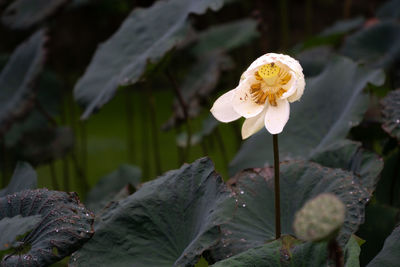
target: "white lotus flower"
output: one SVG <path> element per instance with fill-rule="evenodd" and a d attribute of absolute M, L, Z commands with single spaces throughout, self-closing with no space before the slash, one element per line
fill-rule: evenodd
<path fill-rule="evenodd" d="M 226 93 L 217 99 L 211 110 L 214 117 L 221 122 L 230 122 L 244 116 L 246 119 L 242 127 L 242 138 L 245 139 L 257 132 L 264 127 L 272 134 L 278 134 L 282 131 L 289 118 L 290 110 L 289 102 L 293 102 L 299 100 L 303 93 L 305 86 L 304 76 L 299 62 L 291 57 L 283 54 L 268 53 L 255 60 L 242 75 L 238 86 L 234 89 Z"/>

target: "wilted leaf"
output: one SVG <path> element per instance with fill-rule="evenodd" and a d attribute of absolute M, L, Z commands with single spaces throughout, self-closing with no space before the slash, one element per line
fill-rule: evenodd
<path fill-rule="evenodd" d="M 386 239 L 384 246 L 377 256 L 366 266 L 369 267 L 379 267 L 383 266 L 388 267 L 395 267 L 399 265 L 400 259 L 400 253 L 399 255 L 400 247 L 400 227 L 396 227 L 398 228 L 395 228 L 391 235 Z"/>
<path fill-rule="evenodd" d="M 223 211 L 217 212 L 226 204 L 224 200 L 229 196 L 229 192 L 222 180 L 215 172 L 212 162 L 207 159 L 200 159 L 189 165 L 185 164 L 179 169 L 168 172 L 155 180 L 144 184 L 137 192 L 109 208 L 96 227 L 96 235 L 81 250 L 74 254 L 70 262 L 71 266 L 92 266 L 96 265 L 109 266 L 134 266 L 138 267 L 151 266 L 192 266 L 197 262 L 204 250 L 208 249 L 217 243 L 220 236 L 219 225 L 230 218 L 229 214 L 233 211 L 233 205 L 230 209 L 225 207 Z"/>
<path fill-rule="evenodd" d="M 364 206 L 369 195 L 359 183 L 359 179 L 349 172 L 339 169 L 331 169 L 312 162 L 298 161 L 281 163 L 280 181 L 281 185 L 280 189 L 282 234 L 294 235 L 293 226 L 295 213 L 304 205 L 306 201 L 313 198 L 322 193 L 333 193 L 345 204 L 346 208 L 345 222 L 339 234 L 338 240 L 343 247 L 364 219 Z M 230 255 L 234 255 L 250 248 L 259 246 L 275 238 L 274 187 L 274 177 L 272 168 L 244 170 L 228 182 L 234 192 L 229 201 L 236 201 L 236 210 L 234 214 L 234 219 L 221 226 L 223 237 L 219 245 L 210 252 L 213 260 L 220 260 Z"/>
<path fill-rule="evenodd" d="M 114 200 L 115 196 L 127 185 L 131 185 L 132 189 L 135 190 L 140 183 L 141 179 L 141 173 L 140 169 L 134 166 L 128 165 L 121 165 L 118 169 L 107 175 L 101 178 L 100 180 L 88 194 L 86 198 L 86 206 L 92 211 L 96 212 L 105 207 L 110 201 Z"/>
<path fill-rule="evenodd" d="M 74 142 L 74 137 L 73 133 L 71 129 L 67 127 L 60 127 L 56 128 L 46 128 L 35 131 L 34 132 L 25 134 L 21 139 L 17 146 L 18 157 L 31 163 L 34 165 L 44 164 L 56 159 L 62 158 L 65 155 L 73 148 Z"/>
<path fill-rule="evenodd" d="M 348 58 L 338 57 L 331 61 L 321 74 L 307 80 L 304 94 L 300 101 L 291 104 L 290 118 L 283 132 L 279 136 L 279 150 L 282 158 L 299 157 L 309 157 L 338 140 L 344 139 L 351 128 L 360 122 L 368 106 L 368 97 L 362 91 L 368 82 L 376 84 L 382 84 L 385 76 L 381 70 L 372 70 L 359 66 Z M 240 170 L 251 167 L 261 167 L 268 163 L 273 162 L 272 143 L 272 136 L 263 128 L 259 133 L 245 141 L 230 165 L 230 172 L 235 173 Z"/>
<path fill-rule="evenodd" d="M 26 114 L 33 105 L 32 100 L 34 96 L 32 89 L 33 84 L 38 75 L 41 71 L 45 55 L 44 46 L 43 48 L 46 39 L 44 30 L 41 30 L 32 35 L 29 40 L 18 46 L 3 69 L 0 75 L 0 134 L 3 134 L 9 127 L 14 120 Z"/>
<path fill-rule="evenodd" d="M 356 61 L 376 67 L 388 67 L 400 57 L 400 25 L 396 22 L 387 21 L 389 22 L 382 22 L 363 29 L 347 37 L 343 46 L 342 49 L 343 54 L 350 57 Z"/>
<path fill-rule="evenodd" d="M 99 47 L 94 56 L 91 63 L 83 76 L 78 82 L 74 89 L 75 98 L 78 102 L 86 107 L 85 111 L 82 117 L 87 118 L 95 110 L 101 107 L 111 99 L 119 86 L 127 85 L 136 83 L 142 75 L 148 62 L 154 63 L 161 59 L 165 53 L 172 49 L 178 42 L 182 41 L 188 28 L 187 17 L 191 14 L 204 14 L 208 8 L 215 10 L 220 9 L 224 1 L 220 0 L 170 0 L 168 1 L 158 1 L 152 6 L 148 8 L 141 8 L 135 9 L 123 23 L 118 31 L 108 40 Z M 133 36 L 136 38 L 127 38 L 127 36 Z"/>
<path fill-rule="evenodd" d="M 11 28 L 18 29 L 25 29 L 30 27 L 42 21 L 54 13 L 66 4 L 67 4 L 69 0 L 54 0 L 50 1 L 46 0 L 16 0 L 10 4 L 4 12 L 2 18 L 2 23 Z"/>
<path fill-rule="evenodd" d="M 395 138 L 400 142 L 400 89 L 389 92 L 385 98 L 381 101 L 382 107 L 383 123 L 382 128 L 390 135 Z"/>
<path fill-rule="evenodd" d="M 348 140 L 340 140 L 327 147 L 323 150 L 313 156 L 310 160 L 327 167 L 336 168 L 341 168 L 345 170 L 350 171 L 359 177 L 360 181 L 364 188 L 372 194 L 377 184 L 380 177 L 380 174 L 383 168 L 383 160 L 377 155 L 362 148 L 361 143 Z"/>
<path fill-rule="evenodd" d="M 1 233 L 0 240 L 0 259 L 1 257 L 2 251 L 7 250 L 17 245 L 16 243 L 18 237 L 23 235 L 34 229 L 34 228 L 42 219 L 42 215 L 36 215 L 24 217 L 20 215 L 16 216 L 11 218 L 6 217 L 0 220 L 0 229 Z"/>
<path fill-rule="evenodd" d="M 230 57 L 221 52 L 214 52 L 202 57 L 189 72 L 182 84 L 180 90 L 187 109 L 189 118 L 193 118 L 199 115 L 202 110 L 202 104 L 216 87 L 218 83 L 222 71 L 228 70 L 232 68 L 233 64 Z M 185 121 L 184 113 L 179 102 L 176 98 L 174 101 L 173 108 L 174 114 L 165 124 L 163 128 L 167 130 L 172 128 L 180 124 Z"/>
<path fill-rule="evenodd" d="M 257 21 L 250 19 L 244 19 L 236 21 L 227 23 L 220 25 L 214 26 L 200 33 L 197 37 L 197 42 L 195 46 L 191 49 L 195 55 L 201 56 L 214 50 L 227 51 L 234 49 L 243 45 L 259 36 L 257 29 Z"/>
<path fill-rule="evenodd" d="M 30 189 L 35 189 L 37 185 L 37 175 L 35 171 L 31 166 L 31 165 L 25 162 L 18 162 L 13 175 L 10 182 L 7 187 L 1 190 L 0 191 L 0 197 L 3 197 L 23 190 Z"/>
<path fill-rule="evenodd" d="M 49 191 L 45 189 L 39 189 L 37 190 L 27 190 L 0 198 L 0 220 L 17 216 L 28 217 L 36 215 L 41 215 L 42 219 L 32 230 L 20 240 L 18 246 L 5 256 L 1 262 L 1 266 L 47 266 L 67 256 L 80 247 L 93 235 L 92 225 L 93 221 L 93 215 L 83 207 L 76 194 L 54 191 Z"/>

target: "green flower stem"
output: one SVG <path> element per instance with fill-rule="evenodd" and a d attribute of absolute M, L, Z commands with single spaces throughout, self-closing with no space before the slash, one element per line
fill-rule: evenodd
<path fill-rule="evenodd" d="M 274 133 L 273 138 L 274 162 L 274 173 L 275 171 L 274 180 L 275 204 L 275 235 L 276 239 L 279 239 L 281 235 L 281 231 L 280 212 L 280 195 L 279 174 L 279 156 L 278 139 L 278 135 Z"/>

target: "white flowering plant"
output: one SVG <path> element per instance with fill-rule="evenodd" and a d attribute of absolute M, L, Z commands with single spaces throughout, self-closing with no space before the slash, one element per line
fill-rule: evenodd
<path fill-rule="evenodd" d="M 341 1 L 310 1 L 304 6 L 301 1 L 195 0 L 96 0 L 0 0 L 0 266 L 72 266 L 202 267 L 327 266 L 366 267 L 399 266 L 400 258 L 399 196 L 400 122 L 400 49 L 399 0 Z"/>

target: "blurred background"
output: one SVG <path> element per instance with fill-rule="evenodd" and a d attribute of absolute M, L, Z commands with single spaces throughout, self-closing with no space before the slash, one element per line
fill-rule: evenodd
<path fill-rule="evenodd" d="M 341 49 L 347 38 L 356 32 L 379 23 L 377 12 L 387 2 L 375 0 L 280 0 L 276 1 L 258 0 L 225 0 L 222 8 L 199 15 L 190 14 L 184 37 L 163 55 L 159 61 L 149 63 L 144 73 L 134 85 L 120 86 L 113 97 L 100 109 L 96 108 L 91 116 L 82 121 L 81 117 L 87 107 L 74 93 L 77 81 L 82 77 L 94 56 L 96 49 L 113 35 L 133 10 L 150 8 L 156 1 L 134 0 L 63 0 L 37 5 L 24 1 L 0 0 L 0 12 L 2 19 L 0 26 L 0 70 L 4 67 L 17 47 L 39 29 L 46 28 L 45 61 L 38 76 L 28 83 L 29 89 L 22 92 L 17 103 L 10 108 L 15 112 L 10 120 L 9 111 L 2 111 L 2 119 L 0 157 L 1 177 L 0 189 L 7 184 L 18 161 L 27 161 L 35 167 L 38 173 L 39 186 L 64 191 L 76 191 L 82 199 L 101 178 L 125 164 L 136 165 L 141 172 L 142 182 L 150 180 L 167 171 L 204 156 L 209 156 L 215 164 L 217 170 L 225 179 L 229 178 L 228 166 L 242 144 L 240 133 L 241 120 L 228 124 L 220 124 L 211 117 L 209 110 L 216 98 L 237 85 L 241 74 L 254 59 L 269 52 L 290 54 L 306 65 L 309 59 L 324 61 L 330 52 Z M 381 141 L 372 140 L 365 133 L 363 123 L 351 131 L 352 138 L 363 142 L 364 146 L 382 155 Z M 369 115 L 372 121 L 379 115 L 375 107 L 379 100 L 389 90 L 387 86 L 376 89 Z M 389 73 L 389 83 L 393 89 L 398 86 L 397 62 L 385 66 Z M 0 92 L 0 101 L 4 107 L 17 99 Z M 371 127 L 376 139 L 386 135 L 378 124 Z M 305 71 L 306 78 L 313 76 L 318 71 L 309 66 Z M 157 34 L 157 17 L 149 18 Z M 126 36 L 127 40 L 135 41 L 135 36 Z M 312 55 L 304 53 L 310 49 L 314 49 Z"/>

